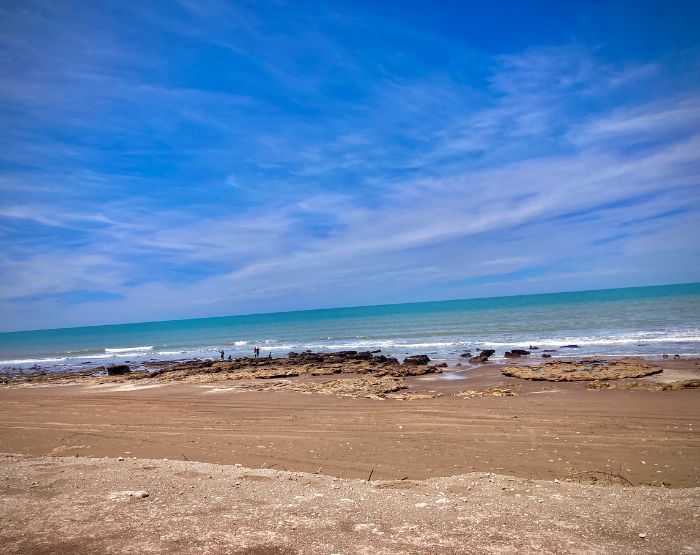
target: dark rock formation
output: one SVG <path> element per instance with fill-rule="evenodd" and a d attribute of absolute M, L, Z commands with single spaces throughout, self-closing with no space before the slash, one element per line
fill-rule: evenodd
<path fill-rule="evenodd" d="M 478 364 L 487 362 L 490 357 L 495 354 L 495 350 L 488 349 L 486 350 L 482 350 L 479 355 L 476 356 L 469 359 L 470 364 Z"/>
<path fill-rule="evenodd" d="M 107 367 L 107 371 L 108 375 L 112 376 L 130 374 L 130 367 L 125 364 L 120 365 L 114 365 Z"/>
<path fill-rule="evenodd" d="M 562 348 L 567 348 L 572 349 L 581 348 L 578 345 L 574 344 L 570 345 L 566 345 L 559 347 Z"/>
<path fill-rule="evenodd" d="M 462 358 L 471 358 L 472 356 L 471 352 L 466 352 L 462 354 L 459 356 Z"/>
<path fill-rule="evenodd" d="M 426 365 L 430 362 L 430 358 L 426 355 L 414 355 L 405 358 L 403 363 L 404 365 L 419 366 Z"/>
<path fill-rule="evenodd" d="M 547 353 L 543 353 L 542 356 L 542 358 L 551 358 L 552 356 L 552 355 Z"/>
<path fill-rule="evenodd" d="M 518 358 L 522 356 L 529 355 L 531 351 L 520 349 L 513 349 L 513 350 L 505 352 L 504 355 L 507 358 Z"/>

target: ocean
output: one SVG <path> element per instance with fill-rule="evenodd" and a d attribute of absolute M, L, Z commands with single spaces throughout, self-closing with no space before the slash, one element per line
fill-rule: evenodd
<path fill-rule="evenodd" d="M 427 354 L 435 361 L 457 362 L 461 353 L 487 348 L 496 350 L 495 360 L 499 360 L 506 350 L 536 346 L 540 349 L 557 349 L 553 356 L 617 356 L 640 355 L 653 358 L 664 355 L 700 356 L 700 283 L 674 285 L 372 306 L 73 328 L 4 333 L 0 334 L 0 369 L 28 370 L 38 365 L 49 371 L 61 371 L 115 363 L 141 364 L 153 359 L 218 358 L 220 349 L 232 357 L 250 356 L 255 345 L 261 346 L 262 356 L 285 356 L 289 351 L 380 350 L 385 354 L 401 358 L 413 354 Z M 579 345 L 577 349 L 560 349 L 571 344 Z"/>

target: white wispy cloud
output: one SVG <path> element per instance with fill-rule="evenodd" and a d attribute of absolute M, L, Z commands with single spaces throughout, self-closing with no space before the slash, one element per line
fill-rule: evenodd
<path fill-rule="evenodd" d="M 55 25 L 58 7 L 39 8 L 0 28 L 3 43 L 18 55 L 13 72 L 0 75 L 0 96 L 11 109 L 3 113 L 9 132 L 0 142 L 0 158 L 10 164 L 0 177 L 0 242 L 0 311 L 4 328 L 104 322 L 505 293 L 516 278 L 525 292 L 550 288 L 659 282 L 698 277 L 698 248 L 690 238 L 699 233 L 700 89 L 694 84 L 634 94 L 666 76 L 662 61 L 614 62 L 601 59 L 598 49 L 575 43 L 495 56 L 459 51 L 454 43 L 438 45 L 457 60 L 478 60 L 489 72 L 476 81 L 459 78 L 446 65 L 402 72 L 389 70 L 397 54 L 386 44 L 369 60 L 330 32 L 346 20 L 316 18 L 302 11 L 293 15 L 313 40 L 300 42 L 284 28 L 270 39 L 265 19 L 252 8 L 181 1 L 178 7 L 191 16 L 193 24 L 147 9 L 144 19 L 195 45 L 213 53 L 244 59 L 248 73 L 221 76 L 223 91 L 189 83 L 121 39 L 122 27 L 105 39 L 73 37 Z M 56 38 L 56 50 L 39 48 L 26 33 L 35 28 Z M 60 301 L 76 291 L 114 293 L 108 300 Z M 99 9 L 77 15 L 80 27 L 102 21 Z M 664 264 L 644 265 L 648 259 L 664 260 Z M 336 93 L 347 86 L 353 94 Z"/>

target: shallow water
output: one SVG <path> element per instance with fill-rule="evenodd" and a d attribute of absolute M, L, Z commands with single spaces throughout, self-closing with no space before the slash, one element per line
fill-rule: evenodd
<path fill-rule="evenodd" d="M 263 356 L 284 356 L 290 351 L 379 350 L 388 355 L 402 357 L 412 354 L 428 354 L 433 360 L 453 362 L 465 361 L 458 356 L 468 350 L 474 353 L 481 348 L 496 349 L 494 360 L 500 360 L 505 350 L 538 346 L 540 354 L 544 349 L 556 349 L 553 355 L 609 356 L 640 355 L 659 358 L 663 353 L 700 356 L 700 283 L 680 285 L 405 304 L 117 325 L 8 333 L 0 334 L 0 367 L 27 369 L 37 364 L 54 371 L 120 362 L 141 363 L 150 359 L 219 358 L 219 349 L 232 356 L 251 356 L 254 344 L 261 347 Z M 560 349 L 569 344 L 579 345 L 576 349 Z"/>
<path fill-rule="evenodd" d="M 452 372 L 443 372 L 441 375 L 441 379 L 452 381 L 453 380 L 462 380 L 466 378 L 464 375 Z"/>

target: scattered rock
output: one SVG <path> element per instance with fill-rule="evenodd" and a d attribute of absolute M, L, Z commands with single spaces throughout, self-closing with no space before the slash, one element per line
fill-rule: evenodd
<path fill-rule="evenodd" d="M 566 345 L 559 347 L 562 348 L 575 349 L 580 348 L 579 346 L 575 344 L 570 344 L 572 345 Z"/>
<path fill-rule="evenodd" d="M 544 353 L 540 356 L 543 358 L 551 358 L 552 356 L 552 355 L 548 353 Z"/>
<path fill-rule="evenodd" d="M 405 358 L 403 364 L 406 365 L 419 366 L 426 365 L 430 362 L 430 358 L 426 355 L 414 355 Z"/>
<path fill-rule="evenodd" d="M 633 381 L 625 381 L 611 382 L 607 381 L 599 382 L 593 382 L 587 385 L 587 389 L 593 389 L 597 390 L 604 389 L 633 389 L 660 391 L 671 391 L 685 389 L 691 389 L 700 388 L 700 378 L 693 380 L 689 380 L 677 381 L 669 383 Z"/>
<path fill-rule="evenodd" d="M 469 362 L 473 364 L 478 364 L 487 362 L 490 357 L 495 354 L 495 350 L 487 349 L 488 350 L 483 350 L 476 356 L 469 359 Z"/>
<path fill-rule="evenodd" d="M 470 390 L 453 393 L 454 396 L 465 398 L 484 397 L 511 397 L 516 395 L 511 389 L 505 388 L 491 387 L 484 391 L 480 391 Z"/>
<path fill-rule="evenodd" d="M 150 492 L 143 490 L 138 490 L 134 491 L 130 490 L 121 491 L 113 492 L 109 496 L 111 500 L 125 500 L 131 498 L 140 499 L 144 499 L 150 496 Z"/>
<path fill-rule="evenodd" d="M 112 365 L 107 367 L 107 372 L 109 376 L 115 376 L 129 374 L 130 372 L 130 367 L 125 364 L 120 365 Z"/>
<path fill-rule="evenodd" d="M 522 356 L 529 355 L 531 351 L 520 349 L 513 349 L 513 350 L 505 352 L 504 356 L 507 358 L 518 358 Z"/>
<path fill-rule="evenodd" d="M 613 380 L 627 378 L 636 378 L 660 373 L 664 370 L 637 358 L 628 358 L 620 360 L 588 359 L 577 361 L 557 361 L 528 366 L 506 367 L 501 369 L 502 375 L 530 380 L 538 380 L 558 382 L 567 381 L 586 381 Z"/>

